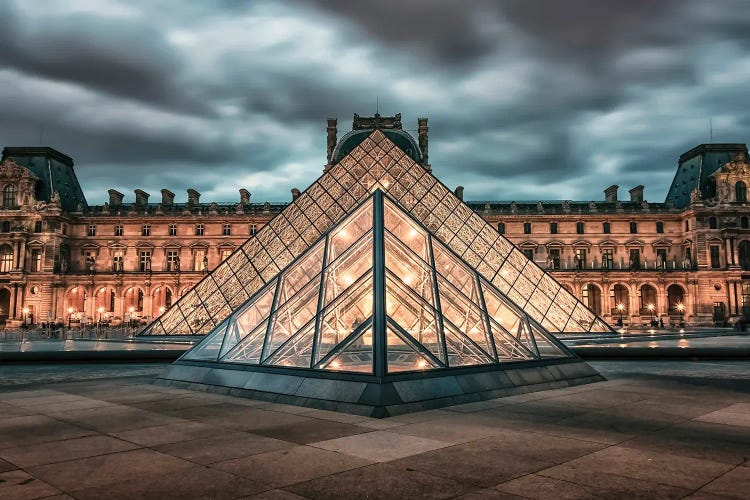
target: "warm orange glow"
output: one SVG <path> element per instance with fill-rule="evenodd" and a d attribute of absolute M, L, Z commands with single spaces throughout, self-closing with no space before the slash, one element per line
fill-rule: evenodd
<path fill-rule="evenodd" d="M 99 314 L 100 314 L 104 313 L 105 309 L 104 307 L 100 306 L 97 310 Z"/>
<path fill-rule="evenodd" d="M 622 312 L 625 309 L 624 304 L 620 303 L 619 302 L 616 307 L 618 311 Z"/>
<path fill-rule="evenodd" d="M 655 308 L 654 304 L 648 304 L 647 307 L 650 311 L 653 311 Z"/>
<path fill-rule="evenodd" d="M 331 367 L 335 369 L 338 369 L 340 366 L 340 362 L 337 360 L 333 360 L 330 364 Z"/>
<path fill-rule="evenodd" d="M 420 359 L 417 363 L 417 367 L 420 369 L 422 369 L 426 368 L 427 364 L 427 363 L 424 359 Z"/>

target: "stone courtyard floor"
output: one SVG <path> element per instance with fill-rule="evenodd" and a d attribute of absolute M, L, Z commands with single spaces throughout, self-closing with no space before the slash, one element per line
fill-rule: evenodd
<path fill-rule="evenodd" d="M 0 498 L 265 498 L 269 499 L 324 498 L 649 498 L 748 498 L 750 494 L 750 362 L 640 361 L 591 362 L 609 381 L 586 386 L 523 395 L 380 420 L 303 408 L 154 386 L 149 383 L 165 364 L 87 365 L 0 365 Z"/>

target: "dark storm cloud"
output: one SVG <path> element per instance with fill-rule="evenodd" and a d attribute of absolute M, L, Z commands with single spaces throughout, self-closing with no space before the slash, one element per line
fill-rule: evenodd
<path fill-rule="evenodd" d="M 378 98 L 382 114 L 402 112 L 406 129 L 415 129 L 417 116 L 429 116 L 431 157 L 435 172 L 449 185 L 465 184 L 467 199 L 601 198 L 601 189 L 614 182 L 625 188 L 643 182 L 650 200 L 662 199 L 680 153 L 707 139 L 707 120 L 713 118 L 716 140 L 747 141 L 747 81 L 750 76 L 750 15 L 742 2 L 577 0 L 535 2 L 508 0 L 350 2 L 341 0 L 184 3 L 168 0 L 145 2 L 70 0 L 69 6 L 17 0 L 0 6 L 6 27 L 0 34 L 0 100 L 8 103 L 0 116 L 0 136 L 7 145 L 35 144 L 43 124 L 45 142 L 75 157 L 85 192 L 95 202 L 102 202 L 107 187 L 142 188 L 155 194 L 163 186 L 179 193 L 192 186 L 207 195 L 234 199 L 237 187 L 248 187 L 261 199 L 286 200 L 291 186 L 304 187 L 318 175 L 325 158 L 325 117 L 339 117 L 339 135 L 347 132 L 352 113 L 371 114 Z"/>

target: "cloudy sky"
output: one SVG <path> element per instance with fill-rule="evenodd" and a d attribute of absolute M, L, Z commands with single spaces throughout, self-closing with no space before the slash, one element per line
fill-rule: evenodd
<path fill-rule="evenodd" d="M 602 188 L 617 182 L 622 198 L 630 187 L 643 182 L 648 200 L 663 201 L 680 153 L 708 139 L 711 118 L 715 143 L 750 141 L 750 10 L 744 0 L 504 0 L 263 1 L 111 0 L 0 0 L 0 144 L 18 146 L 43 143 L 72 156 L 89 203 L 102 203 L 110 186 L 121 190 L 132 201 L 134 188 L 144 188 L 155 200 L 163 186 L 175 191 L 182 202 L 189 186 L 201 191 L 204 200 L 235 201 L 242 186 L 252 191 L 254 201 L 287 201 L 292 187 L 304 188 L 320 174 L 325 160 L 325 117 L 339 117 L 339 135 L 350 128 L 352 113 L 373 114 L 377 97 L 382 114 L 402 113 L 405 129 L 415 129 L 418 115 L 430 120 L 430 157 L 434 172 L 449 186 L 463 185 L 470 200 L 602 199 Z"/>

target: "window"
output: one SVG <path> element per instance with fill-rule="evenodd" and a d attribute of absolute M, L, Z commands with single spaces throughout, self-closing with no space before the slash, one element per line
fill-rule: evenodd
<path fill-rule="evenodd" d="M 3 245 L 0 249 L 0 272 L 5 273 L 10 272 L 13 267 L 13 252 L 12 248 L 8 245 Z"/>
<path fill-rule="evenodd" d="M 179 271 L 179 250 L 168 250 L 166 255 L 167 259 L 167 271 Z"/>
<path fill-rule="evenodd" d="M 498 222 L 497 225 L 497 229 L 499 234 L 504 234 L 505 232 L 505 223 L 501 222 Z"/>
<path fill-rule="evenodd" d="M 584 222 L 577 222 L 576 225 L 576 233 L 579 234 L 584 234 L 584 231 L 585 227 Z"/>
<path fill-rule="evenodd" d="M 67 223 L 63 223 L 61 227 L 61 231 L 63 235 L 67 235 L 68 231 L 68 227 Z"/>
<path fill-rule="evenodd" d="M 550 222 L 550 233 L 553 234 L 558 234 L 558 225 L 556 222 L 552 222 L 551 224 Z"/>
<path fill-rule="evenodd" d="M 92 237 L 95 236 L 96 236 L 96 225 L 90 224 L 88 227 L 88 236 Z"/>
<path fill-rule="evenodd" d="M 11 184 L 6 186 L 3 190 L 3 208 L 14 208 L 16 205 L 16 186 Z"/>
<path fill-rule="evenodd" d="M 638 230 L 637 226 L 637 222 L 630 222 L 629 227 L 631 235 L 632 234 L 637 234 Z"/>
<path fill-rule="evenodd" d="M 602 250 L 602 267 L 605 269 L 614 269 L 614 250 L 610 248 Z"/>
<path fill-rule="evenodd" d="M 150 236 L 150 234 L 151 230 L 150 225 L 147 224 L 142 226 L 142 233 L 141 231 L 142 236 Z"/>
<path fill-rule="evenodd" d="M 747 202 L 747 189 L 746 184 L 742 181 L 738 181 L 735 185 L 735 198 L 737 202 Z"/>
<path fill-rule="evenodd" d="M 115 225 L 114 230 L 114 236 L 123 236 L 123 226 L 121 225 Z"/>
<path fill-rule="evenodd" d="M 711 267 L 716 269 L 721 267 L 720 256 L 720 246 L 716 245 L 710 245 L 710 259 Z"/>
<path fill-rule="evenodd" d="M 576 248 L 574 256 L 574 265 L 575 269 L 584 269 L 585 267 L 587 255 L 587 250 L 584 248 Z"/>
<path fill-rule="evenodd" d="M 41 233 L 43 230 L 43 225 L 42 221 L 38 220 L 39 221 L 35 221 L 34 228 L 34 232 L 37 233 Z"/>
<path fill-rule="evenodd" d="M 2 231 L 3 233 L 7 233 L 10 232 L 11 228 L 11 226 L 10 221 L 6 221 L 8 220 L 2 222 Z"/>
<path fill-rule="evenodd" d="M 257 232 L 258 231 L 257 224 L 250 224 L 249 229 L 249 234 L 250 236 L 254 236 Z"/>
<path fill-rule="evenodd" d="M 523 225 L 524 234 L 531 234 L 532 230 L 531 223 L 527 222 Z"/>
<path fill-rule="evenodd" d="M 195 235 L 198 236 L 203 236 L 204 234 L 204 225 L 202 224 L 196 224 L 195 229 Z"/>
<path fill-rule="evenodd" d="M 656 223 L 656 233 L 662 234 L 663 232 L 664 234 L 664 226 L 663 222 L 659 221 L 657 222 Z"/>
<path fill-rule="evenodd" d="M 175 224 L 171 224 L 169 225 L 168 234 L 170 236 L 177 236 L 177 225 Z"/>
<path fill-rule="evenodd" d="M 115 251 L 113 255 L 112 268 L 113 272 L 123 272 L 123 262 L 124 260 L 123 255 L 123 251 Z"/>
<path fill-rule="evenodd" d="M 527 249 L 522 249 L 522 253 L 529 259 L 533 261 L 534 257 L 534 251 L 535 250 L 526 248 Z"/>
<path fill-rule="evenodd" d="M 549 249 L 548 254 L 548 267 L 552 269 L 560 269 L 560 249 L 556 248 L 552 248 L 554 249 Z"/>
<path fill-rule="evenodd" d="M 657 267 L 662 269 L 666 269 L 667 265 L 667 250 L 663 248 L 658 248 L 660 249 L 656 249 L 657 265 Z"/>
<path fill-rule="evenodd" d="M 631 270 L 640 269 L 640 251 L 637 249 L 631 249 L 629 252 L 629 269 Z"/>
<path fill-rule="evenodd" d="M 604 222 L 603 225 L 603 233 L 606 234 L 610 234 L 611 232 L 611 224 L 608 222 Z"/>
<path fill-rule="evenodd" d="M 748 217 L 744 216 L 742 217 L 741 218 L 740 225 L 742 229 L 748 229 L 750 226 Z"/>
<path fill-rule="evenodd" d="M 223 236 L 227 236 L 231 235 L 231 224 L 223 224 L 222 230 L 222 234 Z"/>
<path fill-rule="evenodd" d="M 42 272 L 42 253 L 41 249 L 32 249 L 31 254 L 31 272 Z"/>
<path fill-rule="evenodd" d="M 709 228 L 712 229 L 717 229 L 718 226 L 717 219 L 716 217 L 709 217 Z"/>
<path fill-rule="evenodd" d="M 197 249 L 199 250 L 195 250 L 194 257 L 194 262 L 193 271 L 203 271 L 207 270 L 207 264 L 208 266 L 206 251 L 201 249 Z"/>
<path fill-rule="evenodd" d="M 227 259 L 231 254 L 232 253 L 232 249 L 226 248 L 220 250 L 220 257 L 221 261 L 223 261 Z"/>
<path fill-rule="evenodd" d="M 96 259 L 96 253 L 90 251 L 85 253 L 85 263 L 86 271 L 91 272 L 95 271 Z"/>
<path fill-rule="evenodd" d="M 139 268 L 141 272 L 147 272 L 151 271 L 151 250 L 140 250 Z"/>

